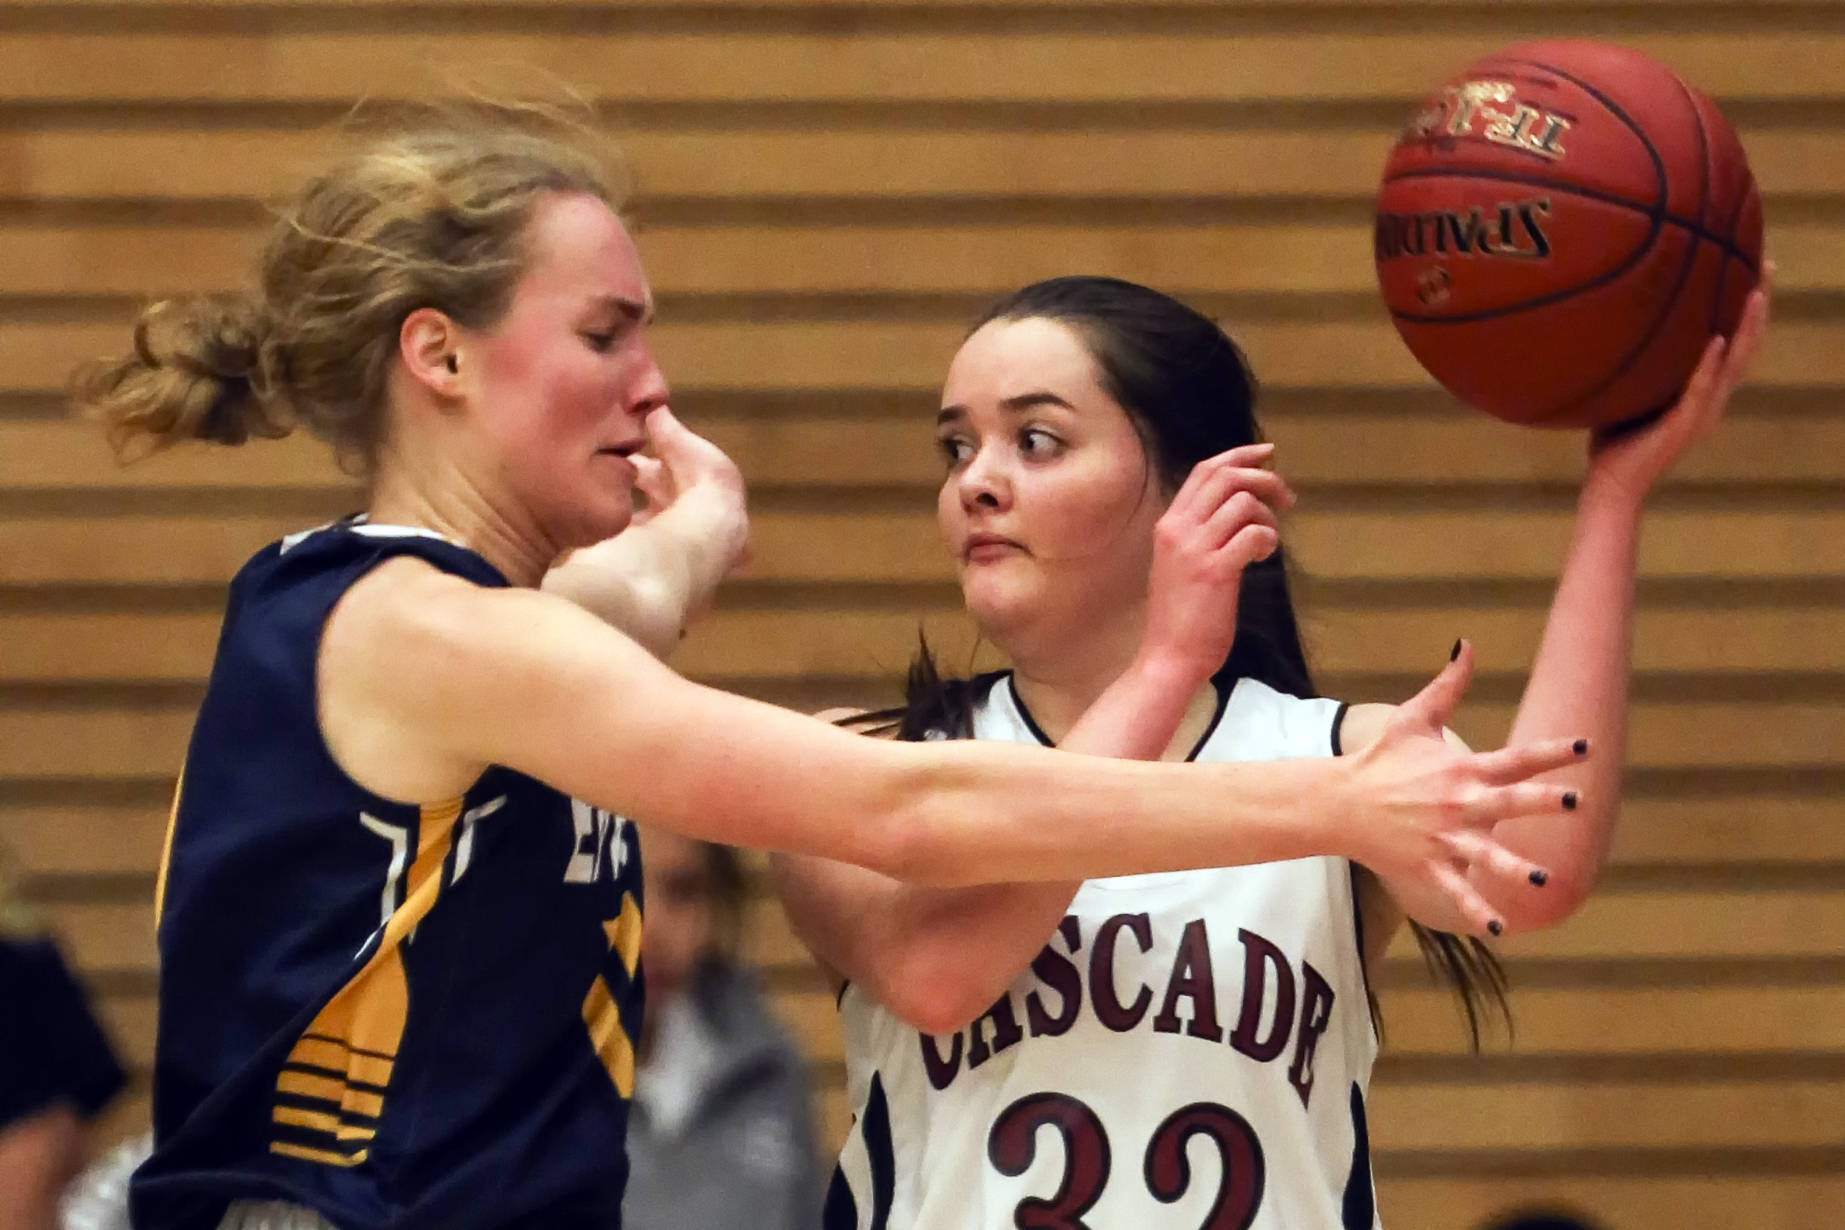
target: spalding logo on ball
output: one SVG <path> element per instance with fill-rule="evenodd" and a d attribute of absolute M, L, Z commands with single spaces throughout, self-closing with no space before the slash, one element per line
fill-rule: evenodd
<path fill-rule="evenodd" d="M 1760 273 L 1763 226 L 1760 197 L 1739 140 L 1714 103 L 1657 62 L 1629 49 L 1587 40 L 1524 43 L 1480 60 L 1450 82 L 1414 116 L 1388 157 L 1377 209 L 1374 250 L 1384 298 L 1399 332 L 1424 368 L 1465 402 L 1511 422 L 1554 427 L 1606 426 L 1642 418 L 1672 405 L 1713 333 L 1731 334 Z"/>

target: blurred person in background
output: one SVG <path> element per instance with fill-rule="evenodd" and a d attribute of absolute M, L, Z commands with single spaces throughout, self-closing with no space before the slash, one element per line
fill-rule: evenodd
<path fill-rule="evenodd" d="M 643 826 L 645 917 L 643 969 L 648 1001 L 629 1134 L 631 1174 L 622 1223 L 629 1230 L 809 1230 L 818 1220 L 822 1178 L 805 1061 L 738 958 L 747 881 L 735 849 Z"/>
<path fill-rule="evenodd" d="M 122 1089 L 126 1077 L 80 986 L 70 972 L 58 948 L 18 896 L 4 853 L 0 853 L 0 1230 L 54 1230 L 61 1196 L 88 1159 L 91 1123 Z"/>

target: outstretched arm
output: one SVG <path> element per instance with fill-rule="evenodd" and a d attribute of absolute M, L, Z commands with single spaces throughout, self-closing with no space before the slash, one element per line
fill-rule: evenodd
<path fill-rule="evenodd" d="M 1513 746 L 1574 734 L 1588 737 L 1595 756 L 1548 776 L 1574 793 L 1578 804 L 1562 820 L 1519 818 L 1500 823 L 1492 834 L 1504 848 L 1549 870 L 1546 886 L 1490 873 L 1476 863 L 1470 875 L 1501 911 L 1508 930 L 1552 926 L 1579 908 L 1592 890 L 1607 857 L 1617 816 L 1626 735 L 1637 551 L 1645 498 L 1681 454 L 1716 424 L 1757 349 L 1768 319 L 1768 290 L 1754 292 L 1733 340 L 1713 339 L 1678 404 L 1655 423 L 1624 434 L 1594 437 L 1572 536 L 1543 637 L 1508 741 Z M 1459 930 L 1449 904 L 1422 888 L 1385 883 L 1400 904 L 1416 920 L 1444 930 Z"/>
<path fill-rule="evenodd" d="M 319 665 L 322 732 L 334 757 L 356 781 L 390 798 L 454 798 L 491 765 L 507 766 L 599 807 L 707 840 L 842 859 L 907 880 L 949 886 L 1005 880 L 1061 880 L 1336 853 L 1404 877 L 1433 874 L 1455 855 L 1456 842 L 1510 816 L 1560 810 L 1561 789 L 1524 780 L 1568 762 L 1568 743 L 1464 756 L 1409 726 L 1362 758 L 1236 764 L 1150 765 L 977 741 L 902 744 L 854 737 L 807 717 L 684 681 L 627 638 L 566 601 L 528 590 L 482 589 L 408 556 L 385 562 L 348 590 L 325 627 Z M 1458 700 L 1466 675 L 1452 668 L 1403 709 L 1438 724 Z"/>

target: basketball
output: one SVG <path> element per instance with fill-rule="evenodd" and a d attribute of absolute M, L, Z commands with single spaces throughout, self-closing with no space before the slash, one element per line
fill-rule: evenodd
<path fill-rule="evenodd" d="M 1548 427 L 1601 427 L 1641 419 L 1673 404 L 1712 334 L 1733 332 L 1760 273 L 1763 224 L 1760 197 L 1740 141 L 1715 104 L 1656 61 L 1627 48 L 1591 41 L 1539 41 L 1516 46 L 1479 60 L 1447 83 L 1414 117 L 1389 154 L 1377 205 L 1374 253 L 1383 296 L 1396 328 L 1422 366 L 1461 400 L 1508 422 Z"/>

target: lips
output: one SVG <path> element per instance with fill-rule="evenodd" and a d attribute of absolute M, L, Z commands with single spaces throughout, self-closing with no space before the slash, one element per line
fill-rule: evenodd
<path fill-rule="evenodd" d="M 963 559 L 975 561 L 985 558 L 994 558 L 1013 552 L 1023 552 L 1023 546 L 1014 540 L 998 535 L 987 533 L 976 533 L 968 536 L 963 545 Z"/>

